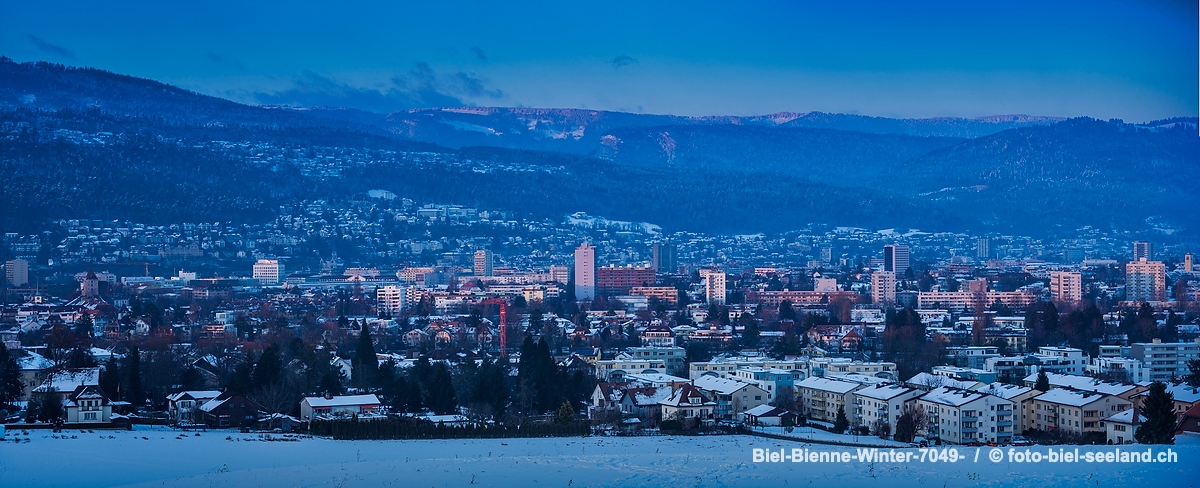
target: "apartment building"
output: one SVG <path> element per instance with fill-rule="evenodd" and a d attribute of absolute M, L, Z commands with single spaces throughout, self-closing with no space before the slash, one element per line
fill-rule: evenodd
<path fill-rule="evenodd" d="M 966 390 L 949 387 L 939 387 L 917 398 L 915 403 L 927 413 L 929 420 L 927 431 L 928 437 L 952 444 L 964 444 L 974 442 L 1008 442 L 1013 435 L 1014 423 L 1014 403 L 1000 397 L 978 391 Z"/>
<path fill-rule="evenodd" d="M 1103 431 L 1099 421 L 1134 406 L 1131 401 L 1117 396 L 1087 391 L 1081 391 L 1062 388 L 1054 388 L 1033 398 L 1035 429 L 1045 431 L 1058 431 L 1082 436 L 1086 433 Z"/>

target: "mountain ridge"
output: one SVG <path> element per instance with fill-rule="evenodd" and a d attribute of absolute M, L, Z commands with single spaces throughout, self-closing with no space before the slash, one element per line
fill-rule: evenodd
<path fill-rule="evenodd" d="M 0 225 L 19 225 L 24 215 L 48 220 L 81 215 L 121 218 L 154 217 L 254 220 L 303 198 L 348 198 L 376 187 L 427 201 L 455 202 L 463 197 L 492 207 L 540 214 L 585 212 L 623 220 L 650 221 L 668 228 L 714 231 L 777 231 L 817 223 L 845 225 L 1035 233 L 1090 226 L 1141 230 L 1148 216 L 1187 232 L 1200 215 L 1177 197 L 1196 194 L 1189 183 L 1200 179 L 1200 145 L 1195 117 L 1179 117 L 1144 123 L 1011 115 L 979 118 L 890 119 L 816 112 L 785 112 L 740 118 L 721 116 L 703 118 L 590 110 L 487 107 L 419 109 L 384 115 L 357 110 L 244 105 L 144 79 L 99 70 L 0 59 L 0 168 L 9 210 Z M 973 137 L 951 137 L 913 132 L 973 131 L 975 126 L 991 128 Z M 131 174 L 96 173 L 96 164 L 126 168 Z M 91 181 L 105 181 L 105 193 L 87 187 Z M 104 199 L 91 207 L 68 203 Z M 239 180 L 223 186 L 222 175 Z M 156 183 L 155 192 L 138 191 Z"/>

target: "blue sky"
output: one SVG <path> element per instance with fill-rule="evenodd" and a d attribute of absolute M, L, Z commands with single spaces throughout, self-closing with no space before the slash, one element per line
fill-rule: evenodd
<path fill-rule="evenodd" d="M 474 2 L 369 3 L 365 2 L 208 2 L 196 7 L 169 2 L 45 2 L 2 0 L 0 4 L 0 53 L 20 61 L 43 60 L 93 67 L 160 80 L 204 93 L 250 103 L 344 106 L 383 112 L 419 107 L 452 105 L 570 107 L 688 115 L 757 114 L 781 111 L 822 111 L 898 117 L 977 116 L 1014 113 L 1147 120 L 1198 113 L 1197 8 L 1195 1 L 915 2 L 880 1 L 794 2 Z"/>

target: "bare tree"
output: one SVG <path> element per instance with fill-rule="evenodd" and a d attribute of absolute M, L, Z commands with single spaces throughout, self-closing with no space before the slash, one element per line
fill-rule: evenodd
<path fill-rule="evenodd" d="M 273 383 L 260 388 L 253 397 L 268 413 L 275 414 L 289 414 L 298 403 L 299 401 L 292 392 L 279 383 Z"/>

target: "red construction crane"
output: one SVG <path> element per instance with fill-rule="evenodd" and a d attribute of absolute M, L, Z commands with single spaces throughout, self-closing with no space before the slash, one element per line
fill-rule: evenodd
<path fill-rule="evenodd" d="M 481 305 L 490 305 L 494 304 L 499 305 L 499 315 L 500 319 L 499 326 L 499 353 L 501 357 L 507 357 L 507 301 L 502 298 L 495 297 L 486 299 L 480 302 Z"/>

